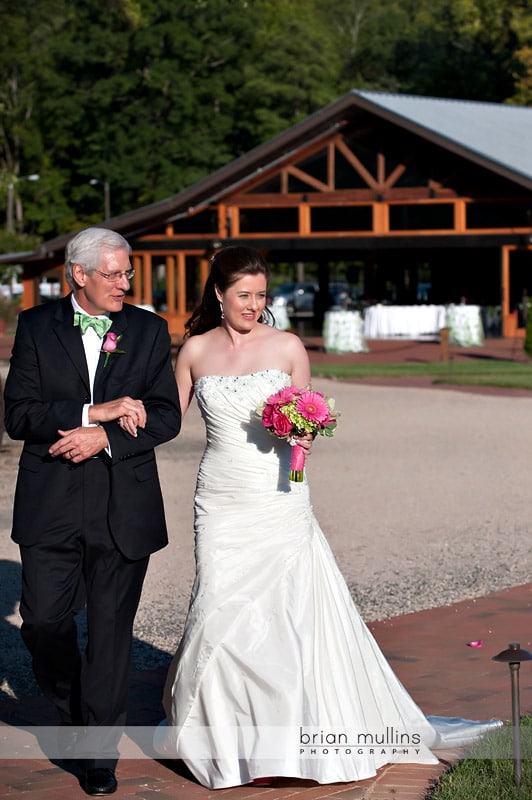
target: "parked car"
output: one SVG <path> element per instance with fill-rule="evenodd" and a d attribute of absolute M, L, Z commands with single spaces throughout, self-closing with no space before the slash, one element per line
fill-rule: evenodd
<path fill-rule="evenodd" d="M 344 309 L 350 309 L 357 300 L 355 290 L 348 283 L 340 282 L 330 282 L 328 287 L 331 301 L 331 307 L 335 309 L 339 308 Z"/>
<path fill-rule="evenodd" d="M 313 282 L 301 282 L 284 284 L 273 289 L 269 298 L 269 303 L 273 309 L 283 305 L 289 315 L 305 312 L 314 312 L 315 296 L 319 290 L 318 284 Z M 344 282 L 331 281 L 328 286 L 331 308 L 351 308 L 356 301 L 356 289 Z"/>
<path fill-rule="evenodd" d="M 152 290 L 152 304 L 154 308 L 157 312 L 165 312 L 168 310 L 167 303 L 167 294 L 165 289 L 163 290 Z"/>
<path fill-rule="evenodd" d="M 312 312 L 314 308 L 314 299 L 315 295 L 318 290 L 318 285 L 312 282 L 299 282 L 280 285 L 272 290 L 269 297 L 269 302 L 273 309 L 277 306 L 284 306 L 288 314 L 294 314 L 302 312 Z"/>

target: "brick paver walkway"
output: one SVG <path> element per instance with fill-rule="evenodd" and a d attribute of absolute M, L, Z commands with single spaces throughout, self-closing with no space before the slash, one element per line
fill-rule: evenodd
<path fill-rule="evenodd" d="M 511 718 L 510 672 L 504 664 L 492 661 L 492 656 L 507 648 L 509 641 L 519 641 L 524 649 L 532 649 L 531 609 L 532 603 L 532 583 L 448 606 L 396 617 L 370 626 L 393 669 L 425 713 L 476 719 Z M 269 788 L 240 787 L 212 792 L 194 783 L 177 764 L 148 760 L 121 759 L 117 772 L 119 787 L 115 797 L 141 800 L 206 800 L 214 796 L 234 800 L 261 798 L 272 800 L 333 798 L 347 800 L 425 800 L 428 790 L 458 756 L 457 751 L 439 752 L 440 762 L 437 766 L 397 765 L 383 767 L 375 778 L 352 784 L 319 785 L 309 782 L 279 779 Z M 0 797 L 42 800 L 65 800 L 84 796 L 75 775 L 49 761 L 3 759 L 0 763 Z M 333 356 L 324 353 L 319 340 L 307 342 L 313 364 L 325 359 L 394 362 L 408 360 L 434 361 L 440 358 L 440 344 L 423 342 L 370 342 L 370 353 Z M 153 724 L 161 718 L 161 694 L 165 676 L 163 670 L 134 673 L 131 694 L 130 725 Z M 44 699 L 37 697 L 12 700 L 4 696 L 0 701 L 0 743 L 8 732 L 8 725 L 53 724 L 50 708 Z M 522 342 L 494 339 L 483 348 L 456 350 L 455 358 L 504 358 L 523 361 Z M 523 663 L 521 670 L 521 711 L 532 714 L 532 664 Z M 8 358 L 11 345 L 9 337 L 0 337 L 0 359 Z M 483 639 L 484 646 L 478 650 L 468 647 L 466 642 Z"/>
<path fill-rule="evenodd" d="M 492 656 L 507 648 L 509 641 L 519 641 L 524 649 L 531 649 L 532 583 L 444 607 L 401 616 L 371 625 L 372 631 L 399 678 L 427 714 L 464 717 L 474 719 L 511 718 L 510 674 L 507 665 L 492 661 Z M 215 791 L 205 789 L 189 779 L 177 764 L 148 760 L 121 759 L 118 770 L 119 788 L 116 797 L 149 800 L 205 800 L 214 796 L 234 800 L 262 797 L 272 800 L 335 798 L 345 800 L 424 800 L 427 790 L 458 756 L 457 751 L 438 752 L 440 762 L 437 766 L 395 765 L 383 767 L 375 778 L 357 783 L 320 786 L 311 782 L 279 779 L 269 788 L 240 787 Z M 4 759 L 0 764 L 0 797 L 66 800 L 84 796 L 74 775 L 47 761 Z M 131 692 L 130 723 L 135 725 L 152 724 L 161 717 L 160 704 L 165 672 L 161 670 L 135 673 Z M 28 724 L 51 723 L 50 708 L 42 698 L 23 698 L 17 701 L 0 701 L 0 739 L 6 734 L 6 721 Z M 521 709 L 523 713 L 532 713 L 532 665 L 524 663 L 520 669 Z M 483 639 L 484 646 L 478 650 L 468 647 L 466 642 Z"/>

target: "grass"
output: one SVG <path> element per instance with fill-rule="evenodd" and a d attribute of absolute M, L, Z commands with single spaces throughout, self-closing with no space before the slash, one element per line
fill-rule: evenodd
<path fill-rule="evenodd" d="M 503 728 L 489 735 L 474 747 L 466 759 L 461 761 L 447 773 L 443 775 L 438 785 L 430 795 L 430 800 L 528 800 L 532 795 L 532 717 L 523 717 L 521 724 L 521 752 L 522 760 L 520 785 L 516 786 L 514 778 L 513 742 L 511 725 L 507 725 Z"/>
<path fill-rule="evenodd" d="M 375 378 L 398 379 L 417 377 L 429 378 L 434 384 L 442 384 L 476 386 L 488 386 L 504 388 L 518 388 L 532 391 L 532 363 L 500 360 L 477 362 L 433 362 L 410 364 L 369 364 L 325 363 L 313 366 L 312 371 L 314 376 L 333 378 L 343 380 L 361 380 Z"/>

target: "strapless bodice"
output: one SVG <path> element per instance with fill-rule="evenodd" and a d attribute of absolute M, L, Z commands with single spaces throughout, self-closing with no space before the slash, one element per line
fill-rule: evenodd
<path fill-rule="evenodd" d="M 268 369 L 238 376 L 209 375 L 199 378 L 195 384 L 195 392 L 199 408 L 206 427 L 206 447 L 202 458 L 198 479 L 198 486 L 215 484 L 227 487 L 233 483 L 237 486 L 256 487 L 263 491 L 270 486 L 277 491 L 282 483 L 288 489 L 288 475 L 291 452 L 288 443 L 272 435 L 262 424 L 258 409 L 270 395 L 291 384 L 291 377 L 281 370 Z"/>

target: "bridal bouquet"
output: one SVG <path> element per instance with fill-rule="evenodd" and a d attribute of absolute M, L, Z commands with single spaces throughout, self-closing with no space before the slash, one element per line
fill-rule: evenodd
<path fill-rule="evenodd" d="M 295 442 L 295 436 L 307 433 L 332 436 L 337 424 L 336 419 L 333 415 L 334 405 L 334 399 L 326 397 L 320 392 L 290 386 L 283 389 L 268 398 L 265 404 L 258 409 L 263 424 L 272 434 L 289 441 L 292 446 L 292 453 L 289 479 L 296 482 L 303 482 L 303 473 L 305 458 L 305 450 Z"/>

